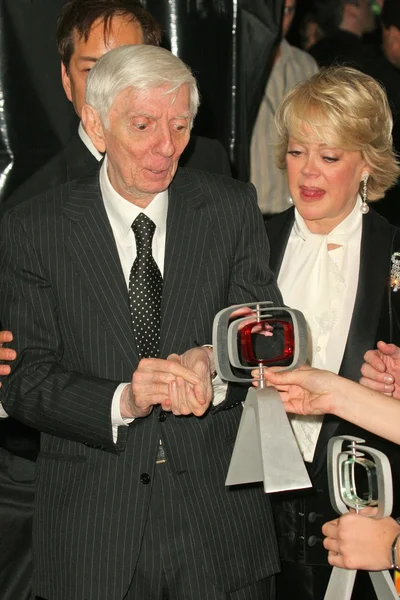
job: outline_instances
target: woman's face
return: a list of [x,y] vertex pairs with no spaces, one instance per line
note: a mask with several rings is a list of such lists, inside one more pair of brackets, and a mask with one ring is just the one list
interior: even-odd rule
[[300,140],[293,136],[289,138],[288,149],[286,159],[288,182],[291,196],[295,205],[311,232],[324,234],[328,233],[349,215],[354,207],[363,173],[369,172],[366,162],[359,151],[349,151],[333,146],[329,146],[316,136],[310,126],[303,125]]

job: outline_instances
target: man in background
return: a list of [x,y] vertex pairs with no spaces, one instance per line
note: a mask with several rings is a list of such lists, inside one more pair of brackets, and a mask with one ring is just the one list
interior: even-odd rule
[[375,27],[375,19],[369,0],[333,0],[329,2],[323,0],[317,3],[317,15],[326,34],[322,39],[309,49],[310,54],[314,57],[320,67],[338,64],[345,64],[360,69],[366,53],[371,51],[362,39],[364,34],[372,32]]
[[[375,56],[364,61],[362,66],[364,71],[373,77],[383,85],[386,91],[393,117],[393,142],[398,155],[400,151],[400,4],[399,0],[385,0],[381,13],[382,35],[382,46]],[[385,197],[374,205],[374,209],[396,226],[400,226],[400,186],[399,182],[386,193]]]
[[[150,13],[134,0],[69,0],[63,7],[57,28],[57,46],[61,61],[61,73],[63,89],[80,119],[81,109],[85,102],[85,87],[86,77],[97,60],[108,51],[121,45],[140,44],[160,45],[162,36],[160,27]],[[23,184],[9,197],[1,208],[4,210],[22,201],[63,183],[80,177],[95,169],[102,156],[93,146],[80,121],[78,130],[72,137],[67,146]],[[218,141],[200,137],[192,137],[181,161],[182,165],[227,175],[231,174],[227,153]]]
[[250,181],[256,186],[259,206],[265,218],[281,212],[288,208],[289,193],[285,173],[275,166],[275,148],[277,140],[277,133],[274,121],[274,117],[279,104],[285,95],[299,82],[310,77],[319,70],[315,61],[305,52],[289,44],[285,38],[288,33],[294,17],[296,6],[296,0],[285,0],[282,27],[282,40],[275,53],[274,64],[260,106],[253,132],[251,146]]

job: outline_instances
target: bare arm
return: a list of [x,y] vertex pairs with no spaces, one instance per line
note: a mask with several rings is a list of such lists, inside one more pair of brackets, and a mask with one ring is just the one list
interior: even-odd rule
[[274,372],[270,369],[265,371],[265,377],[268,382],[276,387],[280,393],[287,412],[298,414],[320,414],[331,413],[395,443],[400,443],[400,401],[338,376],[330,372],[306,367],[294,371]]

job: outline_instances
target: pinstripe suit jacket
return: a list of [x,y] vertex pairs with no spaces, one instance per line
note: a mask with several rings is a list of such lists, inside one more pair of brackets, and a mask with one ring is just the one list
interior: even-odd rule
[[[2,400],[8,413],[43,432],[38,462],[34,544],[36,555],[35,594],[54,600],[120,600],[126,592],[135,568],[145,524],[159,436],[163,438],[181,499],[192,516],[191,525],[200,563],[209,577],[221,590],[231,591],[275,573],[279,567],[269,500],[258,485],[229,490],[223,486],[241,413],[242,390],[230,387],[225,402],[202,418],[169,416],[162,422],[156,408],[148,418],[135,420],[129,427],[120,427],[117,443],[113,442],[110,415],[111,399],[119,382],[129,381],[139,359],[130,320],[126,287],[113,235],[103,204],[97,174],[87,179],[62,186],[6,212],[1,224],[1,280],[0,303],[3,326],[12,329],[19,358],[2,389]],[[217,311],[230,304],[268,298],[282,302],[274,278],[268,266],[268,243],[252,186],[227,178],[181,168],[170,186],[162,306],[161,357],[210,341],[213,318]]]

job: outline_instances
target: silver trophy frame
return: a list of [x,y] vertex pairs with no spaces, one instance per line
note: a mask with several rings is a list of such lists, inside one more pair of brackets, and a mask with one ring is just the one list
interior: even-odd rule
[[[241,362],[237,347],[237,338],[241,325],[250,320],[248,315],[230,322],[232,313],[239,308],[248,307],[254,311],[256,317],[250,317],[257,323],[283,313],[290,317],[292,323],[294,336],[294,350],[292,362],[281,370],[295,369],[306,362],[307,352],[307,327],[303,314],[299,311],[283,307],[275,307],[271,301],[254,303],[237,305],[220,311],[214,319],[213,332],[213,341],[215,365],[218,374],[222,380],[240,383],[258,381],[260,386],[248,390],[229,468],[225,484],[227,486],[263,482],[265,493],[299,489],[312,487],[310,479],[278,391],[273,387],[264,387],[263,364],[244,366]],[[248,377],[243,378],[235,375],[232,367],[248,372],[254,370],[258,365],[260,374],[257,378]]]
[[[351,509],[357,512],[369,503],[359,503],[355,493],[355,500],[351,500],[346,493],[347,486],[343,473],[343,465],[349,458],[359,461],[365,459],[365,452],[371,457],[375,467],[377,490],[377,502],[373,504],[377,509],[377,513],[369,518],[382,518],[390,515],[392,511],[393,498],[392,477],[390,464],[387,456],[378,450],[363,445],[364,439],[351,436],[337,436],[330,440],[328,446],[328,473],[329,489],[332,506],[339,515],[345,514]],[[350,600],[351,598],[357,571],[333,567],[328,586],[323,600]],[[368,571],[378,600],[398,600],[399,596],[389,572],[385,571]],[[356,484],[353,468],[353,476],[349,486],[356,491]],[[349,448],[342,450],[345,442],[349,443]]]

